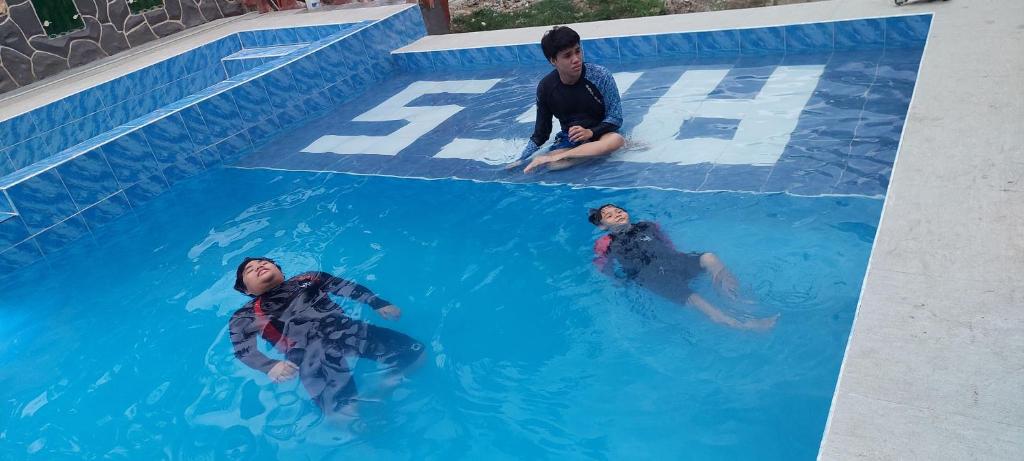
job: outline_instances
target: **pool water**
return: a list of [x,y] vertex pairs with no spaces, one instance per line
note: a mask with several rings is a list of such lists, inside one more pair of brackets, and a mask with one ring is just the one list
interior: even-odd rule
[[[644,189],[602,189],[222,168],[180,183],[170,192],[49,259],[3,279],[0,366],[6,404],[0,415],[0,458],[5,459],[623,459],[810,459],[817,453],[883,201],[869,198],[720,192],[699,193]],[[318,269],[363,283],[404,310],[399,322],[383,321],[364,306],[343,302],[348,314],[409,334],[428,345],[428,360],[393,392],[381,392],[370,363],[357,363],[355,376],[365,399],[360,420],[344,424],[326,420],[296,381],[277,385],[234,359],[226,327],[231,313],[249,299],[233,290],[234,267],[248,254],[275,257],[288,275]],[[696,291],[740,318],[782,314],[775,329],[764,333],[736,331],[595,271],[591,263],[593,242],[601,233],[586,221],[586,209],[607,202],[622,204],[638,220],[656,220],[683,250],[715,251],[736,274],[754,305],[730,304],[716,296],[705,278],[695,282]]]

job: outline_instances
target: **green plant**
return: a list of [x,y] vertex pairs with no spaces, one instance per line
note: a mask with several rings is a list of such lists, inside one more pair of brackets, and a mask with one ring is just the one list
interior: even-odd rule
[[164,0],[127,0],[132,13],[137,13],[164,6]]
[[79,14],[73,0],[32,0],[32,4],[36,12],[37,16],[45,31],[51,37],[56,37],[72,31],[84,28],[84,23]]
[[543,0],[524,9],[506,13],[487,8],[480,9],[471,14],[455,17],[452,21],[453,32],[466,32],[540,26],[657,15],[666,14],[663,0]]

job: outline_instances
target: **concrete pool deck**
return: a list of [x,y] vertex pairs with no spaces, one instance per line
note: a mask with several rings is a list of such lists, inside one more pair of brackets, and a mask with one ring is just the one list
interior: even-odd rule
[[[644,18],[573,25],[584,37],[737,28],[933,12],[934,17],[863,289],[819,456],[823,459],[1020,459],[1024,454],[1024,279],[1024,188],[1024,78],[1024,3],[1016,0],[962,0],[917,3],[898,8],[889,0],[837,0],[758,9]],[[403,6],[370,9],[240,16],[204,25],[0,97],[0,118],[18,114],[240,30],[355,21],[384,17]],[[536,42],[546,27],[427,37],[403,49],[409,51]]]

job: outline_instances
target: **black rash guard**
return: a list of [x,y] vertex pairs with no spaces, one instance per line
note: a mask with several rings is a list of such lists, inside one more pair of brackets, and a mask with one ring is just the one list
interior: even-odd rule
[[610,262],[617,263],[626,277],[664,297],[683,302],[693,293],[688,286],[688,282],[703,270],[700,264],[701,253],[686,253],[677,250],[667,235],[662,232],[656,223],[643,221],[631,225],[624,229],[605,235],[596,242],[594,250],[596,255],[594,262],[602,272],[610,273],[615,269]]
[[571,126],[577,125],[593,131],[592,141],[597,140],[606,133],[617,131],[622,124],[621,103],[619,92],[612,74],[605,67],[584,62],[579,80],[571,85],[563,84],[556,69],[541,80],[537,88],[537,111],[534,131],[527,146],[522,153],[521,159],[531,155],[550,138],[552,127],[552,116],[558,118],[562,133],[566,134]]
[[310,272],[293,277],[249,302],[232,315],[229,326],[231,341],[237,358],[251,368],[267,373],[279,362],[258,351],[258,337],[262,337],[283,353],[288,360],[298,365],[303,384],[317,403],[327,411],[339,409],[354,397],[356,392],[345,357],[354,356],[368,358],[397,369],[404,368],[423,354],[423,345],[403,334],[348,317],[329,295],[343,296],[379,309],[391,304],[362,285],[322,272]]

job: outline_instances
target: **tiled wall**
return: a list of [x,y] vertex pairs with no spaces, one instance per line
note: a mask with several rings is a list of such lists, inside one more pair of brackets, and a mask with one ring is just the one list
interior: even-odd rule
[[358,25],[336,24],[331,25],[274,30],[250,31],[232,35],[50,104],[9,120],[0,121],[0,177],[21,169],[59,153],[119,125],[139,125],[136,119],[224,80],[227,76],[220,60],[243,49],[255,47],[252,37],[262,38],[259,42],[269,42],[268,37],[278,38],[278,42],[287,44],[308,43],[333,36]]
[[[927,14],[757,28],[600,38],[583,40],[583,46],[588,60],[596,62],[682,56],[722,57],[748,55],[815,53],[845,50],[891,48],[923,48],[932,16]],[[537,43],[504,46],[396,53],[396,63],[403,69],[413,71],[428,71],[438,69],[466,69],[547,64],[539,45],[539,36]]]
[[[414,6],[356,31],[342,30],[315,41],[284,58],[251,69],[142,116],[0,180],[7,206],[18,215],[0,222],[0,273],[14,270],[54,252],[170,188],[176,182],[263,143],[284,129],[356,96],[373,83],[384,80],[395,68],[390,52],[426,35],[418,9]],[[80,122],[91,115],[106,114],[134,94],[133,85],[145,85],[148,79],[167,79],[168,69],[206,69],[211,62],[200,59],[201,53],[188,58],[176,57],[138,72],[85,92],[88,97],[78,95],[8,121],[0,127],[4,139],[30,138],[37,123],[47,126],[83,113],[87,114],[57,128]],[[257,31],[249,35],[259,45],[275,31]],[[226,39],[235,52],[247,38],[234,36]],[[146,90],[146,94],[163,88],[179,79]],[[231,53],[211,53],[217,59]],[[88,99],[90,111],[80,109]],[[191,67],[184,59],[197,59]],[[226,46],[219,41],[207,46]]]

